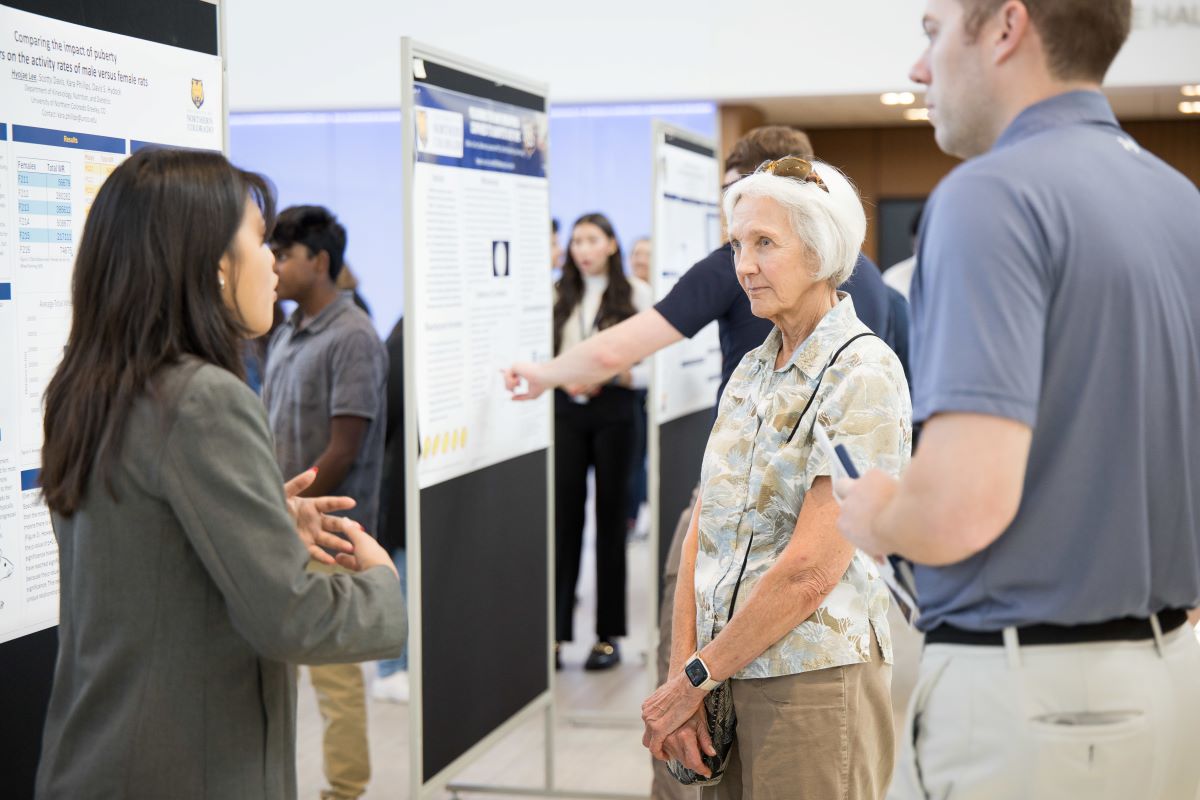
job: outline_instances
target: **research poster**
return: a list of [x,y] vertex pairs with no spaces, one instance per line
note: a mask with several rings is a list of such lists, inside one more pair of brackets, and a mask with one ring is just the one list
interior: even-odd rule
[[[656,302],[667,295],[687,270],[719,246],[721,233],[719,202],[718,165],[713,147],[664,128],[656,129],[653,248],[653,286]],[[714,321],[692,338],[683,340],[657,354],[654,360],[654,397],[657,424],[662,424],[713,406],[721,378],[721,354],[717,326]]]
[[43,395],[59,361],[68,336],[71,314],[70,284],[76,249],[87,215],[102,183],[128,154],[150,143],[221,151],[223,137],[222,74],[220,57],[62,22],[0,5],[0,230],[0,445],[0,643],[57,624],[59,563],[50,521],[39,490],[40,451],[43,439]]
[[[552,355],[552,293],[549,239],[550,212],[546,168],[547,122],[542,97],[526,107],[416,79],[413,106],[415,156],[412,193],[415,350],[419,455],[418,482],[421,489],[550,446],[550,394],[530,402],[514,402],[504,387],[501,370],[515,361],[545,360]],[[497,85],[442,68],[443,83],[461,87]]]

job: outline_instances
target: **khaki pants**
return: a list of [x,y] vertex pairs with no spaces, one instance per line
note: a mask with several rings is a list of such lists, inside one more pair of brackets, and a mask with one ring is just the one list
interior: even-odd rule
[[890,798],[894,800],[1060,800],[1070,798],[1129,800],[1193,800],[1200,784],[1200,759],[1195,755],[1200,736],[1200,647],[1188,625],[1165,635],[1161,649],[1153,640],[1022,647],[1010,639],[1008,646],[927,645],[923,655],[917,684],[909,709],[904,744]]
[[[322,791],[321,800],[349,800],[360,797],[365,791],[370,777],[370,771],[365,684],[361,664],[329,664],[310,666],[310,675],[323,723],[323,767],[329,788]],[[339,566],[330,567],[311,561],[307,568],[311,571],[331,573],[346,571]]]
[[882,797],[892,776],[895,748],[890,691],[891,666],[885,664],[877,642],[872,635],[872,662],[773,678],[732,680],[732,696],[737,720],[735,741],[722,782],[701,790],[703,800],[868,800]]

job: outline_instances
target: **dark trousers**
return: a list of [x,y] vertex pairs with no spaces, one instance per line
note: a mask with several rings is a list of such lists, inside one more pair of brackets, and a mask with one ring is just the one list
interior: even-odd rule
[[646,402],[647,390],[635,390],[634,433],[627,511],[627,519],[631,521],[636,520],[640,505],[647,501],[647,466],[648,424]]
[[555,457],[556,595],[556,640],[572,641],[575,599],[581,559],[589,466],[595,470],[596,558],[596,632],[599,639],[626,635],[626,509],[634,431],[634,392],[609,385],[587,404],[576,404],[560,391],[556,391]]

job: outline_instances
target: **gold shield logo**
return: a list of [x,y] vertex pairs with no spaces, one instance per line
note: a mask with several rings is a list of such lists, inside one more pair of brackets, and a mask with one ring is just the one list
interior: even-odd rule
[[198,110],[203,104],[205,99],[203,82],[199,79],[191,79],[191,99]]

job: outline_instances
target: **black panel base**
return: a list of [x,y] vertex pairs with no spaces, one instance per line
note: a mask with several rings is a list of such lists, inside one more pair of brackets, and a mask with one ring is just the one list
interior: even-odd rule
[[[668,553],[668,549],[680,515],[685,508],[690,508],[692,493],[698,484],[704,451],[715,419],[714,409],[709,408],[671,421],[659,426],[659,502],[658,509],[660,574]],[[660,580],[659,585],[660,603],[662,588]]]
[[0,773],[3,777],[3,789],[0,793],[7,800],[22,800],[33,797],[36,772],[39,759],[45,718],[52,686],[57,650],[57,628],[51,628],[0,644],[0,759]]
[[423,717],[423,775],[426,782],[549,689],[547,454],[543,449],[422,490],[420,500]]

